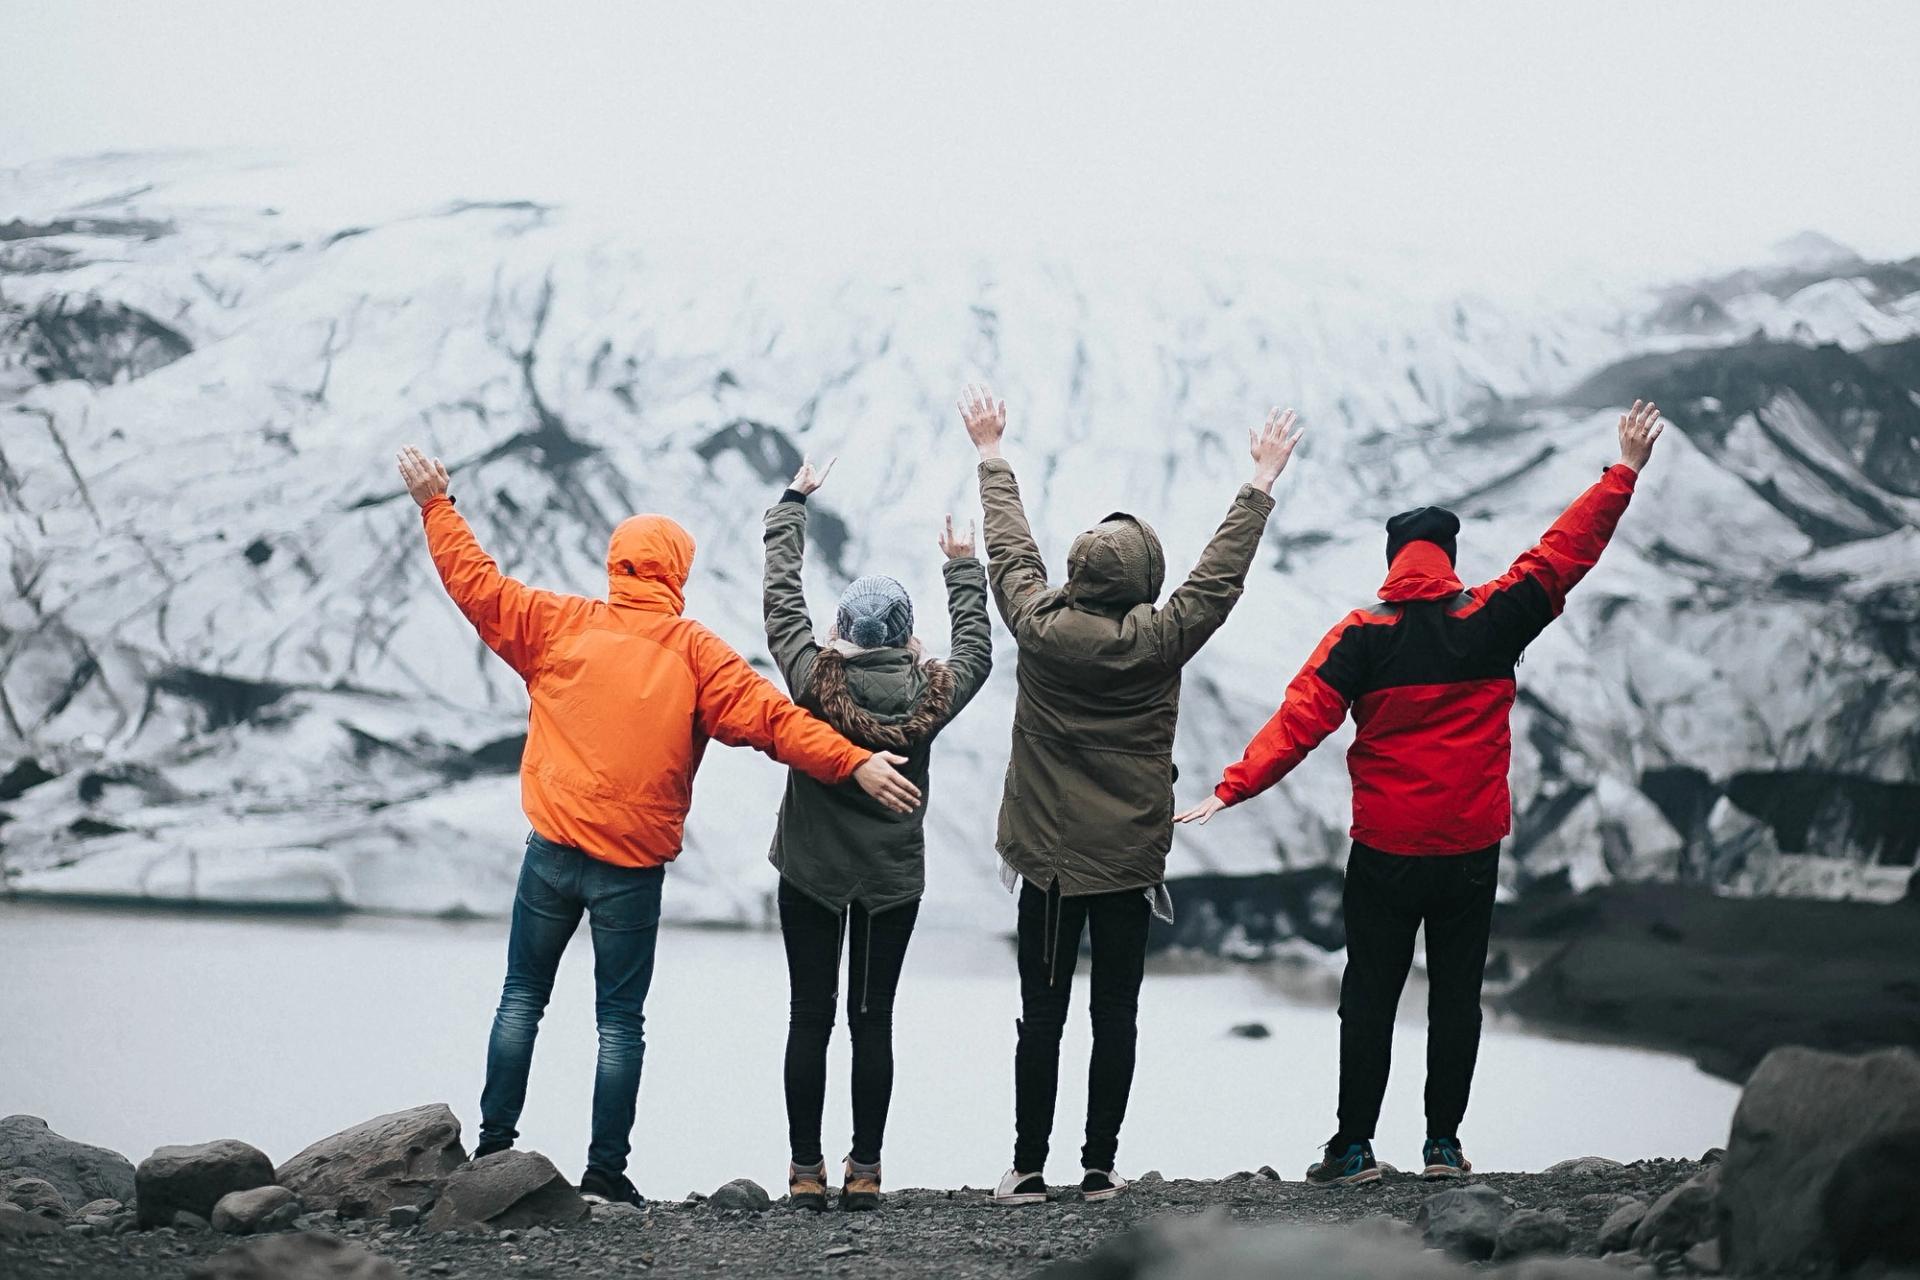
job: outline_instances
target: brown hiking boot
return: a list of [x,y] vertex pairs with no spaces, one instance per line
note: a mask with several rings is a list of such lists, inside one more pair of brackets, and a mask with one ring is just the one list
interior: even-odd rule
[[852,1211],[876,1210],[880,1207],[881,1197],[880,1164],[876,1163],[870,1166],[857,1165],[849,1156],[844,1167],[844,1180],[840,1203],[843,1210]]
[[802,1169],[790,1164],[789,1175],[789,1204],[792,1209],[819,1212],[825,1211],[827,1204],[826,1168],[824,1162],[809,1169]]

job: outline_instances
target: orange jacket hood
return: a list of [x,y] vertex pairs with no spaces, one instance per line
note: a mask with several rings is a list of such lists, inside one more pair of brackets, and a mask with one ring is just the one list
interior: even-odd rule
[[610,538],[607,559],[609,580],[608,599],[613,603],[679,615],[684,609],[684,589],[695,555],[695,542],[682,526],[668,517],[652,514],[631,516],[616,527]]
[[1446,599],[1461,593],[1464,588],[1444,550],[1430,541],[1415,541],[1407,544],[1394,559],[1377,594],[1381,600],[1394,603],[1421,600]]

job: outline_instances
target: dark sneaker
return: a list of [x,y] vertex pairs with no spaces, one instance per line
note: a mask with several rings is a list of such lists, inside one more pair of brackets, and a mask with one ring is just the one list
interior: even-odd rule
[[483,1141],[474,1148],[470,1158],[476,1160],[503,1151],[512,1149],[512,1142],[508,1140],[494,1140],[492,1141]]
[[591,1203],[609,1203],[626,1204],[638,1208],[645,1207],[647,1201],[624,1174],[614,1174],[590,1168],[584,1174],[579,1187],[580,1194]]
[[816,1212],[823,1212],[827,1206],[826,1168],[824,1162],[813,1167],[804,1169],[790,1164],[789,1179],[789,1204],[792,1209]]
[[1090,1202],[1101,1201],[1115,1197],[1128,1187],[1128,1181],[1111,1171],[1085,1170],[1080,1185],[1083,1199]]
[[1038,1173],[1024,1173],[1010,1169],[1003,1177],[990,1198],[995,1205],[1010,1206],[1043,1203],[1048,1199],[1043,1176]]
[[843,1185],[840,1201],[841,1208],[846,1211],[866,1211],[877,1210],[881,1203],[880,1167],[878,1163],[870,1166],[859,1166],[848,1157],[843,1166]]
[[1429,1180],[1458,1179],[1471,1172],[1473,1166],[1464,1156],[1457,1138],[1428,1138],[1423,1149],[1424,1168],[1423,1177]]
[[1382,1175],[1368,1141],[1341,1143],[1336,1139],[1325,1148],[1322,1160],[1309,1167],[1305,1175],[1308,1182],[1324,1186],[1358,1185],[1378,1181]]

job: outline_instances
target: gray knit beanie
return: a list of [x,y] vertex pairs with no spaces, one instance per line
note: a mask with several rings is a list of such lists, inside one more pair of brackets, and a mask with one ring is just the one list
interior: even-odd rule
[[871,574],[855,580],[843,591],[836,614],[836,628],[840,637],[864,649],[905,647],[913,632],[913,609],[906,589],[892,577]]

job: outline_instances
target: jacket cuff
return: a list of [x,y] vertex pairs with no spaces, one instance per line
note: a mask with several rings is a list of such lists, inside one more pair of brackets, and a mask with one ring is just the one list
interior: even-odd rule
[[1251,484],[1246,484],[1241,487],[1236,501],[1252,507],[1262,515],[1270,515],[1276,505],[1276,499],[1269,493]]
[[1603,478],[1610,477],[1631,493],[1635,487],[1639,473],[1633,468],[1622,463],[1617,462],[1610,465],[1603,470]]
[[1010,462],[1002,456],[1001,458],[983,459],[978,463],[978,474],[984,478],[988,473],[1001,473],[1012,474],[1012,468]]
[[977,555],[957,558],[948,558],[943,563],[943,575],[951,576],[956,569],[964,575],[969,570],[976,570],[984,577],[984,567]]
[[1240,796],[1230,788],[1228,783],[1223,780],[1215,788],[1213,794],[1227,806],[1231,806],[1239,802]]
[[782,494],[778,501],[782,504],[786,503],[805,504],[807,499],[807,495],[789,487]]
[[451,495],[442,493],[431,498],[421,509],[421,514],[423,519],[440,505],[444,504],[449,507],[454,507],[454,501]]

